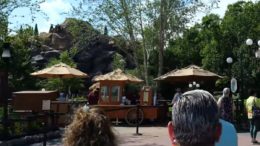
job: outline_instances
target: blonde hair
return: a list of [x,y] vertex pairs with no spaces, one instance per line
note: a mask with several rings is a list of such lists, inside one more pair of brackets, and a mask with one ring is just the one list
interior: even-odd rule
[[81,108],[77,109],[72,122],[65,130],[64,136],[63,140],[64,146],[116,146],[116,139],[114,134],[111,128],[110,120],[106,117],[103,111],[97,108],[91,108],[87,110],[81,107]]

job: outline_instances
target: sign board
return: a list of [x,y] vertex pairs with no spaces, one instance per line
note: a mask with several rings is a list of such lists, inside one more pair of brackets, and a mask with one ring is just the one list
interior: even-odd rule
[[234,94],[237,90],[237,80],[234,78],[232,78],[231,81],[231,86],[230,84],[231,88],[231,90]]
[[42,100],[42,110],[50,110],[51,108],[51,100]]

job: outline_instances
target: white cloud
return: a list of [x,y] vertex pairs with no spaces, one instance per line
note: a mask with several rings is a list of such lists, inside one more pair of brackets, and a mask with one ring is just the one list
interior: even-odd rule
[[46,32],[48,31],[51,24],[58,24],[63,22],[65,18],[65,16],[60,14],[62,13],[70,11],[71,7],[69,2],[68,1],[60,0],[50,0],[52,1],[47,1],[41,4],[40,7],[43,12],[48,16],[48,20],[43,21],[43,23],[39,24],[39,31],[42,32]]
[[[216,8],[214,8],[207,13],[205,12],[199,12],[195,14],[197,15],[193,18],[193,22],[188,25],[188,26],[192,26],[196,23],[197,23],[201,22],[202,18],[206,15],[212,13],[216,14],[220,16],[220,18],[223,18],[229,4],[233,4],[239,1],[240,0],[220,0],[218,4],[218,7]],[[204,3],[208,3],[212,0],[203,0]]]
[[233,4],[239,1],[240,0],[222,0],[220,1],[218,6],[220,7],[215,9],[214,9],[210,12],[213,13],[220,15],[221,19],[223,17],[227,9],[227,7],[229,4]]
[[[61,14],[62,13],[70,11],[71,7],[70,2],[73,3],[73,0],[46,0],[44,3],[40,4],[40,8],[42,12],[46,14],[45,16],[40,13],[35,14],[35,18],[36,17],[34,21],[32,21],[32,17],[30,12],[28,8],[19,8],[14,11],[13,12],[9,17],[10,25],[9,23],[9,28],[12,30],[16,30],[20,28],[20,24],[21,25],[27,24],[33,27],[37,22],[39,32],[48,32],[49,29],[51,24],[55,24],[54,25],[62,23],[65,19],[66,16]],[[46,19],[46,17],[47,15],[48,19]]]

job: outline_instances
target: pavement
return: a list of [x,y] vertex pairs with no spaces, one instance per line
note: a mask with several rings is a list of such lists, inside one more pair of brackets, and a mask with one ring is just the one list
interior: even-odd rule
[[[143,135],[133,135],[136,134],[136,128],[134,127],[121,127],[117,126],[113,128],[118,138],[118,140],[119,146],[171,146],[170,142],[168,138],[167,128],[165,127],[160,126],[154,127],[140,127],[138,133]],[[244,132],[246,133],[238,133],[238,146],[256,146],[256,143],[255,145],[251,144],[251,140],[250,136],[248,132]],[[61,139],[55,139],[47,142],[47,146],[62,146],[62,144]],[[42,143],[32,144],[31,146],[42,146]],[[259,131],[257,138],[258,141],[260,141],[260,133]]]

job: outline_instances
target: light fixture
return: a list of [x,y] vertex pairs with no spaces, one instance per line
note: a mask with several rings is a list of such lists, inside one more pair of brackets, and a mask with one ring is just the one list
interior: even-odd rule
[[[257,44],[259,47],[259,48],[257,51],[256,49],[255,56],[256,58],[260,58],[260,40],[259,41],[258,39]],[[249,39],[246,40],[246,45],[251,46],[253,44],[253,40],[249,38]]]
[[230,64],[233,62],[233,61],[232,57],[228,57],[226,60],[227,63]]
[[10,43],[4,43],[3,45],[4,51],[3,49],[2,57],[3,59],[7,59],[11,57],[10,48]]
[[200,84],[196,84],[196,87],[199,88],[200,86]]
[[190,82],[189,87],[190,88],[192,88],[192,84]]
[[247,45],[251,46],[253,43],[252,38],[251,40],[250,38],[246,40],[246,45]]

